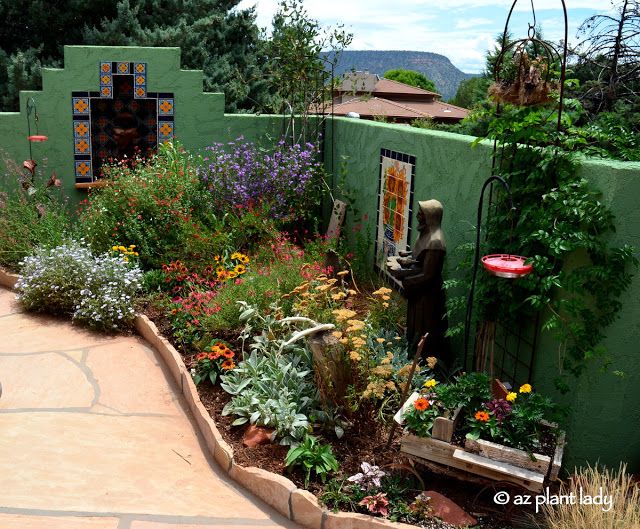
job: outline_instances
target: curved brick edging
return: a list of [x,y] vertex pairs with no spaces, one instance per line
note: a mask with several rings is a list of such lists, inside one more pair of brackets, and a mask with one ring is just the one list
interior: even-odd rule
[[[331,512],[320,505],[316,497],[306,490],[298,489],[292,481],[280,475],[272,473],[256,467],[244,467],[234,462],[232,447],[224,441],[213,420],[199,398],[196,387],[180,355],[167,339],[162,336],[153,322],[146,315],[136,315],[135,327],[138,332],[160,355],[184,397],[211,454],[223,470],[236,482],[289,519],[309,529],[416,529],[414,525],[392,522],[383,519],[356,513]],[[0,269],[0,285],[13,290],[19,276]]]
[[18,275],[6,271],[0,268],[0,286],[2,286],[13,290],[17,281],[19,277]]
[[224,441],[213,420],[199,398],[196,387],[179,353],[159,332],[154,323],[145,315],[137,315],[135,322],[136,329],[160,354],[185,398],[209,450],[218,464],[232,479],[286,517],[308,529],[416,529],[413,525],[388,521],[383,519],[356,513],[334,513],[321,506],[315,496],[306,490],[298,489],[294,483],[283,476],[266,471],[256,467],[244,467],[234,462],[232,448]]

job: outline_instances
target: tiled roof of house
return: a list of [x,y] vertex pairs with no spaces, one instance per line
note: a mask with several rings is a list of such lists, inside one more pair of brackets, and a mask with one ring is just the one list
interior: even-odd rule
[[398,81],[381,78],[375,85],[373,94],[385,93],[386,94],[400,94],[422,96],[435,96],[440,97],[438,93],[411,86]]
[[467,116],[468,110],[435,100],[431,101],[414,102],[414,101],[401,103],[378,97],[370,98],[355,98],[346,102],[334,105],[333,110],[334,115],[345,115],[352,111],[363,117],[377,117],[411,119],[427,118],[439,120],[445,119],[449,120],[460,120]]

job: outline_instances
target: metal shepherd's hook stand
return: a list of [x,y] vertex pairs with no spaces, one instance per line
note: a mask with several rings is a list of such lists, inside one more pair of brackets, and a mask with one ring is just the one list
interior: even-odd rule
[[467,370],[469,338],[472,316],[474,294],[476,282],[478,265],[480,258],[480,244],[481,228],[483,205],[484,193],[488,186],[494,182],[499,182],[503,187],[507,194],[511,211],[515,210],[511,191],[507,182],[501,177],[496,175],[492,175],[484,182],[481,192],[478,207],[477,216],[476,237],[475,252],[472,273],[472,280],[467,305],[465,322],[464,345],[464,359],[465,371]]

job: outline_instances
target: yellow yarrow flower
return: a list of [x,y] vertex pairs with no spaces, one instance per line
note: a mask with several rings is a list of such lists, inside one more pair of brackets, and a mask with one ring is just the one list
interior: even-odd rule
[[517,393],[513,392],[509,392],[506,397],[506,400],[510,402],[514,402],[518,396]]
[[529,384],[525,384],[521,386],[519,390],[520,393],[531,393],[532,391],[532,386]]

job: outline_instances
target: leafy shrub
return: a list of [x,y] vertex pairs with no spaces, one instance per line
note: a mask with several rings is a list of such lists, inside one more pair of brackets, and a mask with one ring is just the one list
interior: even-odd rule
[[5,160],[8,171],[4,176],[0,187],[6,191],[0,194],[0,265],[11,270],[18,270],[20,261],[32,253],[37,246],[52,247],[61,244],[69,227],[69,217],[61,194],[53,192],[60,185],[54,174],[45,185],[28,176],[20,176],[20,170],[14,162]]
[[292,467],[301,466],[305,473],[305,487],[308,487],[309,482],[312,472],[324,482],[329,472],[336,472],[339,468],[338,463],[333,453],[331,446],[327,444],[320,444],[315,436],[307,434],[299,445],[289,449],[285,459],[285,463],[287,467]]
[[226,239],[213,236],[219,223],[212,211],[208,193],[203,189],[195,172],[195,164],[192,156],[179,146],[166,142],[160,147],[157,155],[149,160],[125,160],[103,169],[105,179],[108,183],[105,187],[92,191],[88,199],[81,204],[80,226],[92,249],[97,252],[103,252],[114,246],[134,244],[140,254],[140,262],[144,269],[158,268],[163,264],[177,259],[197,261],[222,249]]
[[96,329],[110,329],[123,327],[131,323],[135,315],[133,304],[135,294],[142,286],[142,272],[138,267],[126,262],[122,257],[105,254],[95,257],[87,246],[80,242],[72,241],[54,248],[37,248],[35,254],[24,259],[22,263],[21,275],[16,285],[19,299],[28,310],[42,311],[57,314],[72,314],[73,320]]
[[205,165],[199,169],[199,173],[206,187],[211,191],[213,200],[218,208],[228,211],[258,204],[264,204],[272,216],[281,220],[290,220],[307,217],[319,203],[321,167],[317,147],[311,144],[289,146],[282,140],[276,146],[275,150],[265,150],[249,142],[243,142],[241,137],[237,140],[226,145],[219,143],[207,148],[208,152],[204,159]]

